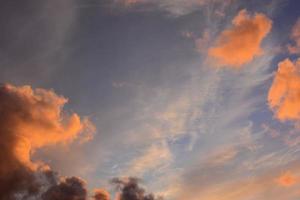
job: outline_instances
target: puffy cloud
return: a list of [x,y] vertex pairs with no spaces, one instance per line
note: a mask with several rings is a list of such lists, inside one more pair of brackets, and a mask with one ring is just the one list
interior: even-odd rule
[[286,59],[278,64],[278,69],[276,73],[271,87],[268,94],[268,102],[271,109],[273,110],[276,117],[277,118],[282,121],[289,120],[299,120],[300,118],[300,76],[299,72],[300,66],[300,59],[294,62],[293,63],[290,59]]
[[295,183],[296,185],[297,179],[292,173],[288,172],[286,172],[286,173],[280,176],[276,181],[278,184],[279,185],[285,187],[289,187],[294,185]]
[[1,135],[12,137],[13,147],[13,154],[17,157],[19,161],[30,166],[33,164],[30,159],[30,155],[37,149],[49,145],[60,143],[66,143],[78,138],[80,133],[86,128],[91,125],[88,121],[82,121],[76,113],[70,115],[66,114],[62,114],[62,107],[68,101],[65,98],[57,95],[51,90],[38,89],[34,90],[29,86],[16,87],[8,84],[1,87],[0,92],[0,107],[2,115],[1,126]]
[[255,13],[254,15],[250,15],[245,9],[239,12],[232,21],[233,26],[223,31],[218,37],[215,46],[211,47],[208,52],[209,56],[217,60],[218,64],[225,66],[236,68],[240,68],[241,66],[250,62],[254,59],[254,57],[262,54],[261,44],[264,39],[271,29],[272,25],[272,21],[265,15],[261,13]]
[[16,195],[23,196],[38,195],[40,189],[48,185],[53,183],[54,176],[48,174],[53,174],[50,169],[39,162],[32,162],[31,155],[38,149],[48,145],[53,145],[59,143],[68,143],[79,137],[81,132],[86,130],[92,125],[86,121],[82,121],[77,114],[62,114],[62,107],[67,101],[65,98],[57,95],[51,90],[39,89],[34,90],[29,86],[16,87],[12,85],[7,84],[0,87],[0,143],[1,147],[0,158],[0,199],[15,199]]
[[124,178],[122,179],[118,178],[114,178],[112,181],[112,183],[116,185],[117,189],[120,190],[119,199],[120,200],[162,200],[162,198],[160,197],[156,198],[153,194],[146,194],[146,190],[139,186],[138,179],[130,177],[128,178]]
[[288,45],[288,49],[291,54],[299,54],[300,52],[300,18],[299,18],[294,26],[293,25],[291,36],[290,36],[292,40],[293,40],[295,44],[293,45]]
[[106,190],[102,189],[97,189],[93,192],[95,193],[93,197],[94,197],[94,200],[110,200],[110,195]]

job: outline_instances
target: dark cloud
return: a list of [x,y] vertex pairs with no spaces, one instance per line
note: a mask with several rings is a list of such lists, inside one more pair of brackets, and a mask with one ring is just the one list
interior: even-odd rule
[[156,197],[152,194],[147,194],[144,188],[142,188],[139,184],[139,179],[131,177],[127,178],[122,178],[124,179],[119,178],[115,178],[111,181],[116,187],[120,192],[119,196],[119,200],[162,200],[162,198],[160,197]]
[[86,200],[87,198],[87,194],[86,183],[81,179],[77,177],[68,177],[63,180],[59,183],[50,187],[42,196],[42,200]]

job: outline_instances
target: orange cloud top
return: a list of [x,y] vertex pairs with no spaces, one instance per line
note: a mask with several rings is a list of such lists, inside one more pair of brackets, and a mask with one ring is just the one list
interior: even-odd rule
[[106,190],[102,189],[97,189],[93,192],[95,193],[94,196],[94,200],[110,200],[110,195]]
[[268,95],[268,101],[269,105],[274,112],[276,117],[281,121],[288,120],[300,120],[300,75],[299,71],[300,67],[300,58],[295,63],[288,59],[286,59],[278,64],[278,70],[276,74]]
[[278,184],[279,185],[285,187],[289,187],[295,185],[297,181],[297,179],[292,173],[288,172],[284,174],[279,177],[276,181]]
[[241,67],[243,65],[248,63],[254,59],[254,57],[259,55],[262,53],[261,44],[262,40],[264,39],[271,29],[272,25],[272,21],[265,15],[260,13],[256,13],[252,16],[245,10],[241,10],[238,14],[232,21],[233,26],[223,31],[217,39],[215,46],[209,49],[209,56],[215,58],[219,64],[226,66],[237,68]]
[[16,158],[21,162],[31,167],[35,165],[31,162],[30,155],[37,149],[48,145],[52,145],[58,143],[66,143],[71,141],[78,137],[80,133],[91,125],[88,121],[81,121],[80,117],[76,114],[67,115],[66,113],[62,114],[62,107],[68,101],[64,97],[56,95],[52,90],[38,89],[34,90],[29,86],[16,87],[12,85],[6,85],[1,88],[1,92],[0,99],[1,97],[0,110],[6,116],[2,125],[2,130],[6,125],[7,134],[13,135],[15,141],[12,147]]

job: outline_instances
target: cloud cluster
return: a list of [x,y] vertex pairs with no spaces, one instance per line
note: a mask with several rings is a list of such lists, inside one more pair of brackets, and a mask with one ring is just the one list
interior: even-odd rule
[[289,59],[286,59],[278,64],[278,69],[276,73],[271,87],[268,94],[268,101],[270,108],[274,111],[275,117],[282,121],[289,120],[299,120],[300,118],[300,70],[300,59],[294,62]]
[[138,181],[140,181],[136,178],[130,177],[129,178],[125,178],[121,179],[122,178],[116,178],[112,179],[112,182],[120,192],[118,198],[118,200],[162,200],[162,198],[160,197],[156,197],[152,194],[147,194],[145,190],[141,187],[139,185]]
[[37,89],[33,90],[30,86],[24,86],[18,87],[8,84],[0,86],[0,143],[1,147],[0,158],[0,199],[15,199],[16,195],[23,196],[38,195],[46,186],[56,183],[54,173],[44,164],[38,161],[32,161],[31,156],[38,149],[50,145],[61,143],[68,143],[84,135],[83,133],[88,129],[91,124],[86,120],[81,120],[77,114],[62,114],[62,107],[67,101],[65,98],[57,95],[51,90]]
[[42,195],[42,200],[86,200],[87,196],[87,192],[86,185],[84,181],[77,177],[69,177],[62,180],[59,183],[52,186]]
[[272,25],[272,21],[265,15],[261,13],[255,13],[254,15],[250,15],[245,9],[239,12],[237,16],[236,15],[232,21],[232,27],[224,30],[218,37],[215,45],[209,49],[209,56],[217,60],[217,63],[223,66],[226,66],[234,68],[240,68],[241,66],[250,62],[254,59],[254,57],[262,54],[261,44],[264,39],[271,29]]
[[[36,161],[32,160],[32,156],[36,150],[43,147],[60,143],[66,144],[76,140],[87,140],[83,133],[89,133],[92,125],[88,120],[81,120],[77,114],[68,114],[62,110],[64,104],[68,101],[63,97],[57,95],[53,90],[37,89],[33,89],[29,86],[24,86],[18,87],[8,84],[0,86],[0,144],[2,148],[0,152],[0,199],[11,200],[24,199],[59,200],[88,200],[88,194],[87,185],[85,181],[78,177],[61,177],[48,166],[40,161]],[[153,194],[146,194],[145,190],[139,186],[136,178],[120,179],[115,178],[112,182],[120,188],[120,196],[121,200],[155,200]],[[105,189],[96,189],[93,194],[92,198],[96,200],[110,200],[110,195]]]

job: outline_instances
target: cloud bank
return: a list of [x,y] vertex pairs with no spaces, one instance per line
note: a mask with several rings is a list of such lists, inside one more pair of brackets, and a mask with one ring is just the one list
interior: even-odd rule
[[[39,149],[50,145],[63,144],[68,144],[74,141],[86,141],[86,138],[91,139],[90,135],[94,125],[86,119],[82,119],[77,113],[67,113],[63,111],[63,107],[67,99],[56,94],[53,90],[37,89],[33,89],[29,86],[22,86],[18,87],[10,84],[5,84],[0,87],[0,144],[2,148],[0,155],[0,199],[11,200],[25,199],[58,200],[88,200],[88,194],[87,183],[79,177],[61,177],[48,166],[41,161],[32,160],[32,155]],[[136,178],[128,178],[127,181],[115,178],[113,184],[121,188],[120,195],[121,200],[133,200],[137,194],[140,195],[136,200],[154,200],[153,194],[146,194],[144,189],[139,186]],[[92,198],[96,200],[110,200],[110,195],[106,190],[102,189],[96,189]]]

